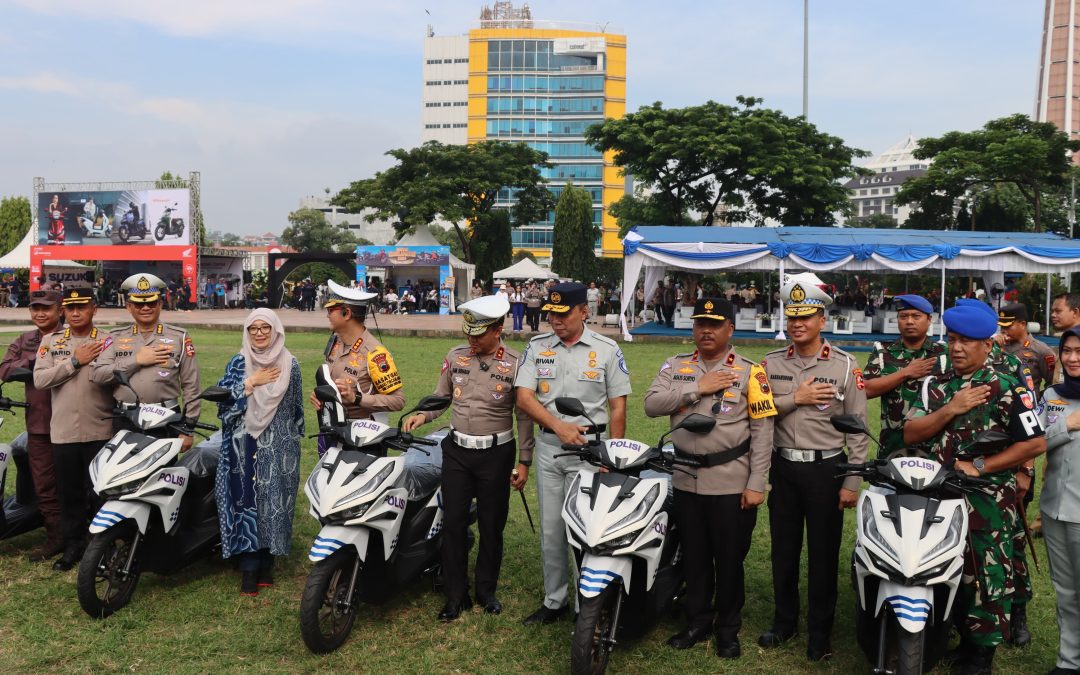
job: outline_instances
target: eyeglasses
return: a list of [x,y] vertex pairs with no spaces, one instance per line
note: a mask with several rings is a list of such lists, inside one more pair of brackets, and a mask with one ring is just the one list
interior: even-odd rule
[[268,335],[272,333],[272,326],[267,325],[261,326],[253,326],[255,325],[247,327],[247,332],[251,335]]

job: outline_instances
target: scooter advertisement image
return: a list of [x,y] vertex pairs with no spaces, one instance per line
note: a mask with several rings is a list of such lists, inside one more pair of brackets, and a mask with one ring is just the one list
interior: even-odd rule
[[186,245],[190,243],[190,192],[186,189],[43,192],[37,196],[38,244],[52,246],[92,245]]

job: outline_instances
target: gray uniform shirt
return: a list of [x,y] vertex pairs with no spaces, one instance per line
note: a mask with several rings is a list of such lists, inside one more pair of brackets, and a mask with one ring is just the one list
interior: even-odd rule
[[52,443],[76,443],[107,440],[113,435],[112,413],[113,397],[108,390],[90,381],[91,364],[82,364],[77,370],[72,361],[75,349],[82,344],[105,337],[105,333],[93,326],[89,335],[81,337],[73,335],[70,328],[55,332],[44,338],[34,369],[34,385],[39,389],[51,391],[52,417],[50,436]]
[[1066,417],[1080,409],[1080,400],[1063,398],[1053,387],[1046,391],[1040,408],[1043,426],[1046,430],[1047,452],[1047,465],[1040,498],[1040,510],[1049,517],[1066,522],[1080,523],[1080,432],[1068,432],[1066,425]]

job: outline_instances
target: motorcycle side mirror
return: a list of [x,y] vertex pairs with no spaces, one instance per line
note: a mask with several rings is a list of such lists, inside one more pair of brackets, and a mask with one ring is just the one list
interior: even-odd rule
[[417,412],[433,412],[445,409],[450,405],[451,401],[450,397],[444,396],[426,396],[419,401],[412,411]]
[[33,374],[31,370],[24,368],[14,368],[3,381],[5,382],[20,382],[24,383],[32,381],[33,377]]
[[327,403],[337,401],[339,392],[335,387],[328,385],[318,385],[314,391],[317,399],[322,402]]
[[1011,445],[1012,441],[1008,434],[999,431],[991,430],[981,432],[977,435],[969,450],[970,453],[980,455],[993,454],[1001,451]]
[[216,386],[211,386],[206,388],[203,392],[199,394],[198,398],[209,401],[219,402],[227,400],[231,396],[231,392],[224,388]]
[[711,432],[716,424],[716,419],[699,413],[694,413],[687,416],[676,425],[675,429],[681,429],[689,431],[696,434],[705,434]]
[[556,408],[560,414],[576,417],[585,416],[585,410],[583,405],[579,399],[568,397],[560,397],[555,399]]
[[854,415],[846,414],[842,415],[835,415],[829,418],[834,429],[846,434],[864,434],[869,435],[869,431],[862,419]]
[[140,401],[137,393],[131,385],[129,376],[125,373],[121,371],[115,371],[115,375],[118,382],[132,391],[135,396],[136,404],[140,404]]

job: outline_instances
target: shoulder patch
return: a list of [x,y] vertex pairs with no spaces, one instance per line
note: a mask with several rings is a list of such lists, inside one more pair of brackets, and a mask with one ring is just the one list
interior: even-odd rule
[[778,414],[773,399],[767,376],[761,365],[752,365],[750,369],[749,387],[747,391],[748,407],[749,416],[753,419],[760,419]]
[[545,332],[547,333],[542,333],[537,335],[530,339],[530,343],[540,340],[546,339],[553,336],[554,334],[550,332]]
[[854,368],[852,372],[855,377],[855,380],[857,389],[861,390],[865,389],[865,383],[863,375],[862,370],[858,368]]
[[384,346],[380,345],[367,352],[367,359],[368,373],[377,392],[381,394],[389,394],[401,388],[403,384],[392,357],[388,350]]
[[628,367],[627,367],[624,356],[620,349],[617,348],[616,354],[618,362],[618,367],[624,374],[629,375]]

